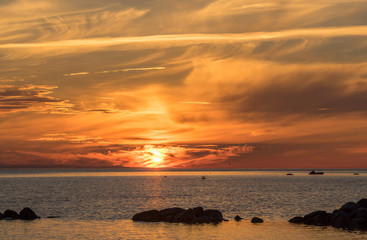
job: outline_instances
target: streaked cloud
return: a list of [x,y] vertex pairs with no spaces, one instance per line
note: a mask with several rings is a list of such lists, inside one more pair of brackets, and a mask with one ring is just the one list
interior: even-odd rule
[[17,86],[15,85],[0,85],[0,113],[4,114],[5,113],[19,112],[23,111],[27,112],[56,113],[66,113],[72,109],[73,105],[66,100],[50,96],[48,95],[53,93],[53,89],[57,88],[57,86],[47,85],[36,85],[30,84],[28,85]]

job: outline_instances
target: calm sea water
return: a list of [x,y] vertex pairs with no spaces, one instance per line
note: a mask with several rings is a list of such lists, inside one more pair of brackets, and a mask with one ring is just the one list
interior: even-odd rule
[[[293,171],[294,176],[286,176],[287,171],[192,171],[154,172],[103,170],[0,170],[0,210],[13,209],[19,212],[24,207],[30,207],[43,218],[31,222],[19,221],[0,221],[0,239],[163,239],[260,239],[367,239],[367,233],[348,232],[331,228],[296,225],[286,222],[295,215],[303,215],[315,210],[323,210],[332,211],[348,201],[356,201],[367,196],[367,171],[358,170],[359,175],[352,175],[353,171],[327,171],[321,176],[309,176],[307,171]],[[221,210],[225,218],[231,220],[217,225],[208,224],[198,225],[155,223],[137,223],[130,220],[135,213],[146,210],[176,207],[188,208],[198,206]],[[252,224],[248,221],[255,216],[265,219],[265,224]],[[246,219],[238,223],[232,220],[238,214]],[[57,219],[47,219],[46,216],[61,216]],[[207,176],[204,180],[200,176]]]

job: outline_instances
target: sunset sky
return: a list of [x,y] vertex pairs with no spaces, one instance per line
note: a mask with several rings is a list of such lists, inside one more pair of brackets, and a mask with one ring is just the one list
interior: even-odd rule
[[367,2],[363,0],[184,0],[87,0],[1,0],[0,8],[0,167],[161,167],[184,168],[367,168]]

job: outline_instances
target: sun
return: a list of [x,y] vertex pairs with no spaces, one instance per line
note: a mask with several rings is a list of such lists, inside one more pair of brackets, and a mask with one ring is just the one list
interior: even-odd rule
[[164,156],[166,156],[160,151],[158,150],[160,149],[150,149],[150,151],[149,151],[152,155],[151,159],[152,165],[150,166],[155,167],[159,167],[164,160]]
[[154,157],[153,156],[152,161],[156,163],[161,163],[163,160],[163,158],[159,157]]

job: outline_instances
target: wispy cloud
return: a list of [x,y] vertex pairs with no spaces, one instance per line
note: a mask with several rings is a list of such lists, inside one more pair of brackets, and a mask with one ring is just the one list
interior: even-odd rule
[[180,45],[185,46],[191,44],[221,42],[229,43],[275,39],[287,38],[314,37],[331,37],[354,36],[367,36],[367,26],[349,26],[347,27],[308,28],[285,30],[286,31],[270,32],[260,32],[231,34],[186,34],[164,35],[156,35],[136,37],[93,38],[68,40],[64,40],[34,43],[10,43],[0,44],[0,49],[25,48],[54,48],[77,47],[90,47],[113,46],[129,44],[157,43],[161,45],[165,43],[172,43],[178,46]]
[[88,72],[78,72],[76,73],[71,73],[62,75],[65,76],[76,76],[83,75],[87,75],[90,73]]
[[17,86],[15,85],[0,85],[0,113],[21,112],[19,111],[34,112],[64,113],[67,113],[74,106],[66,100],[50,96],[49,96],[57,86],[49,85],[36,85],[30,84],[28,85]]
[[212,104],[210,102],[202,101],[184,101],[186,102],[181,102],[179,103],[186,104],[196,104],[203,105],[207,105]]

